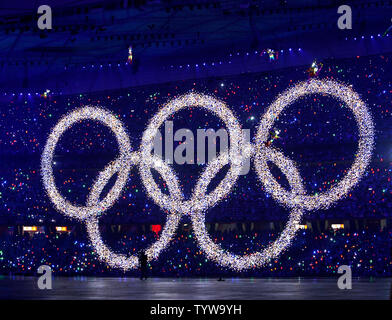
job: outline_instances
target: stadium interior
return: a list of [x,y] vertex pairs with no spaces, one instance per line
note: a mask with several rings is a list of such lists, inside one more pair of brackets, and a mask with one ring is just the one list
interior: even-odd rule
[[[52,8],[52,29],[41,30],[36,27],[37,14],[35,1],[19,0],[17,6],[10,1],[0,6],[0,274],[35,275],[39,265],[49,264],[56,275],[137,276],[138,270],[125,271],[110,267],[99,259],[87,236],[84,224],[56,210],[43,186],[41,170],[41,157],[50,131],[65,114],[86,105],[99,106],[109,110],[124,123],[133,149],[138,150],[150,119],[171,99],[194,91],[216,97],[227,104],[253,141],[264,112],[285,90],[311,78],[335,80],[352,87],[369,108],[374,123],[375,145],[371,161],[362,179],[346,196],[327,209],[307,211],[304,215],[293,243],[279,258],[271,260],[266,266],[240,272],[219,266],[204,255],[195,238],[190,217],[184,216],[168,247],[148,265],[151,275],[162,277],[260,277],[327,276],[336,275],[340,265],[350,265],[354,276],[392,277],[392,148],[391,116],[392,112],[392,31],[390,33],[392,1],[346,1],[352,8],[353,29],[341,30],[337,27],[337,8],[342,1],[278,0],[132,0],[110,1],[84,0],[48,0],[44,2]],[[357,152],[359,138],[357,124],[353,114],[342,102],[327,95],[315,94],[294,102],[276,120],[269,137],[269,144],[279,149],[295,163],[299,170],[307,193],[314,195],[330,190],[350,169]],[[240,176],[230,194],[205,213],[206,227],[214,242],[237,254],[248,254],[260,250],[280,235],[288,220],[290,210],[277,202],[258,179],[254,163],[250,161],[249,173]],[[117,156],[119,148],[115,136],[104,126],[89,120],[78,123],[64,134],[55,150],[53,170],[59,192],[73,204],[84,205],[98,173]],[[133,168],[119,200],[98,219],[103,240],[113,251],[123,254],[135,254],[160,238],[168,215],[147,194],[138,170]],[[176,129],[224,128],[224,123],[215,115],[195,108],[179,112],[170,118]],[[190,198],[197,180],[206,164],[172,164],[186,199]],[[289,188],[288,180],[277,166],[269,163],[270,171],[284,188]],[[167,182],[155,171],[154,178],[164,194],[169,194]],[[223,179],[228,170],[226,165],[211,183],[211,189]],[[314,63],[320,69],[316,76],[308,71]],[[102,193],[108,192],[115,182],[112,178]],[[174,141],[173,150],[183,142]],[[194,163],[199,158],[195,151]]]

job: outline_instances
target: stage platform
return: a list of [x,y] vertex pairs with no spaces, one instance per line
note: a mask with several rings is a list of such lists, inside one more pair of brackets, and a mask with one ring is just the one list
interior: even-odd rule
[[37,284],[37,278],[18,276],[0,276],[0,299],[146,299],[150,300],[171,299],[211,300],[220,299],[239,299],[243,300],[274,299],[391,299],[392,278],[353,279],[352,290],[339,290],[337,286],[337,278],[232,278],[221,281],[211,278],[151,278],[143,282],[137,278],[75,277],[53,277],[53,290],[39,290]]

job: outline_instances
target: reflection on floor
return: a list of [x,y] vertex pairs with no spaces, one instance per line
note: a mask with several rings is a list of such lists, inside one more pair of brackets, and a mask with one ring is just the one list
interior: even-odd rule
[[17,276],[0,276],[0,299],[149,299],[193,299],[197,300],[236,299],[252,300],[263,299],[391,299],[392,278],[362,279],[353,279],[352,290],[339,290],[337,286],[337,278],[319,278],[313,279],[305,278],[275,278],[267,279],[237,278],[227,279],[220,281],[210,278],[190,278],[184,279],[162,278],[153,278],[143,282],[136,278],[63,277],[53,277],[53,290],[39,290],[37,284],[37,278]]

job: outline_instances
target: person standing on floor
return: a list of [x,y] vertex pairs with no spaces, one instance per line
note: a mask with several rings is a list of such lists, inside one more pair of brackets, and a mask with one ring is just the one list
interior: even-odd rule
[[147,280],[147,269],[148,271],[147,257],[146,253],[143,251],[142,250],[139,254],[139,259],[140,269],[141,273],[140,280]]

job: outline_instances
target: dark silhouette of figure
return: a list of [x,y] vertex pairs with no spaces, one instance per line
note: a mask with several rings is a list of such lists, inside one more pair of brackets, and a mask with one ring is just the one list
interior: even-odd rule
[[140,280],[147,280],[147,256],[145,252],[143,251],[142,250],[139,254],[139,258],[140,268],[141,273]]
[[391,281],[390,291],[390,295],[389,299],[392,300],[392,283]]

